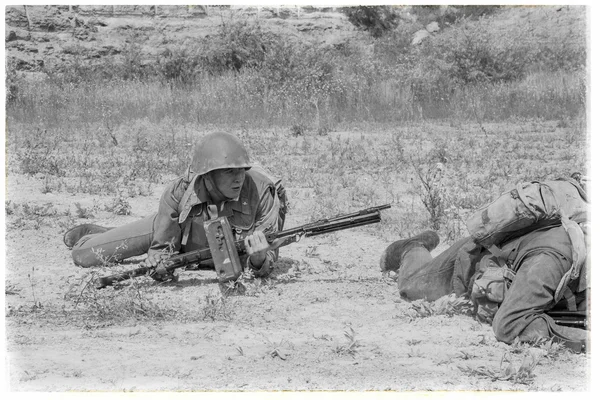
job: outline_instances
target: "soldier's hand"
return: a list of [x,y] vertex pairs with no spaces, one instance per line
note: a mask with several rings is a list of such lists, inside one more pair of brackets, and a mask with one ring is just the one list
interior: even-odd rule
[[247,254],[250,258],[250,261],[253,266],[261,266],[264,262],[266,257],[267,251],[271,249],[271,246],[266,239],[265,234],[261,231],[256,231],[244,238],[244,242]]
[[164,253],[156,252],[151,253],[149,252],[146,259],[140,263],[141,266],[150,267],[157,267],[160,263],[164,259],[168,258],[168,255]]
[[167,271],[163,262],[165,260],[169,258],[168,254],[160,252],[155,252],[151,253],[149,252],[146,259],[140,265],[150,268],[155,268],[151,271],[150,275],[153,279],[160,282],[169,281],[176,281],[178,277],[172,273],[174,272]]
[[150,277],[159,282],[178,282],[178,276],[172,271],[167,270],[163,261],[161,259],[150,275]]
[[154,271],[154,275],[159,276],[157,277],[165,276],[169,273],[162,262],[159,262],[155,268]]

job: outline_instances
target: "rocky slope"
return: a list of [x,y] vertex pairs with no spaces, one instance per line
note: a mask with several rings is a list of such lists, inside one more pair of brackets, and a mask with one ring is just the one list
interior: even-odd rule
[[45,67],[51,67],[67,60],[77,58],[82,61],[92,61],[105,57],[117,56],[131,43],[139,44],[142,55],[149,63],[157,53],[169,47],[183,44],[187,41],[214,34],[218,26],[228,19],[237,18],[260,21],[262,27],[320,42],[336,41],[356,34],[355,29],[340,11],[328,9],[294,8],[251,8],[215,7],[205,8],[178,6],[7,6],[6,11],[5,36],[6,58],[14,62],[16,70],[27,71],[40,71]]
[[[18,71],[41,71],[67,61],[95,63],[108,57],[122,57],[127,48],[135,45],[144,63],[154,62],[158,53],[216,33],[219,25],[233,19],[244,19],[248,21],[259,21],[262,29],[283,33],[317,44],[333,44],[348,40],[360,41],[367,38],[368,34],[357,30],[339,8],[283,7],[279,8],[222,6],[186,6],[182,5],[164,6],[139,5],[133,6],[66,6],[7,6],[5,10],[5,45],[7,61]],[[586,6],[540,6],[528,7],[518,6],[497,10],[491,18],[498,34],[518,26],[528,25],[533,40],[570,43],[585,40]],[[437,8],[398,6],[395,11],[400,16],[402,32],[411,34],[413,45],[419,44],[428,37],[443,32],[447,27],[460,21],[461,9],[449,6]]]

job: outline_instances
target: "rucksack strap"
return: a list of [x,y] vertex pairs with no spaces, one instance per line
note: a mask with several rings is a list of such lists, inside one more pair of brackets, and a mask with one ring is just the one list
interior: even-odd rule
[[569,311],[576,311],[577,309],[576,298],[570,288],[566,287],[565,287],[563,295],[563,297],[567,303],[567,307]]

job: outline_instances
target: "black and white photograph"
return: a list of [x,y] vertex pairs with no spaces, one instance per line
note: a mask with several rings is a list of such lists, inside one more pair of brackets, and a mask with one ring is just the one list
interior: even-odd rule
[[4,235],[5,389],[7,394],[174,393],[271,395],[394,396],[422,393],[573,392],[577,395],[592,391],[591,294],[593,152],[592,147],[592,4],[446,4],[371,2],[173,4],[134,3],[4,5],[5,45]]

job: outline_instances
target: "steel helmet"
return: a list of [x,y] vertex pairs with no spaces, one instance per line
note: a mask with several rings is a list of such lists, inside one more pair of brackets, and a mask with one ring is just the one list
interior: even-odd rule
[[209,172],[217,169],[234,168],[243,168],[247,169],[251,168],[250,160],[247,152],[240,140],[231,134],[224,132],[216,132],[207,135],[198,142],[194,149],[190,170],[192,173],[203,175]]

